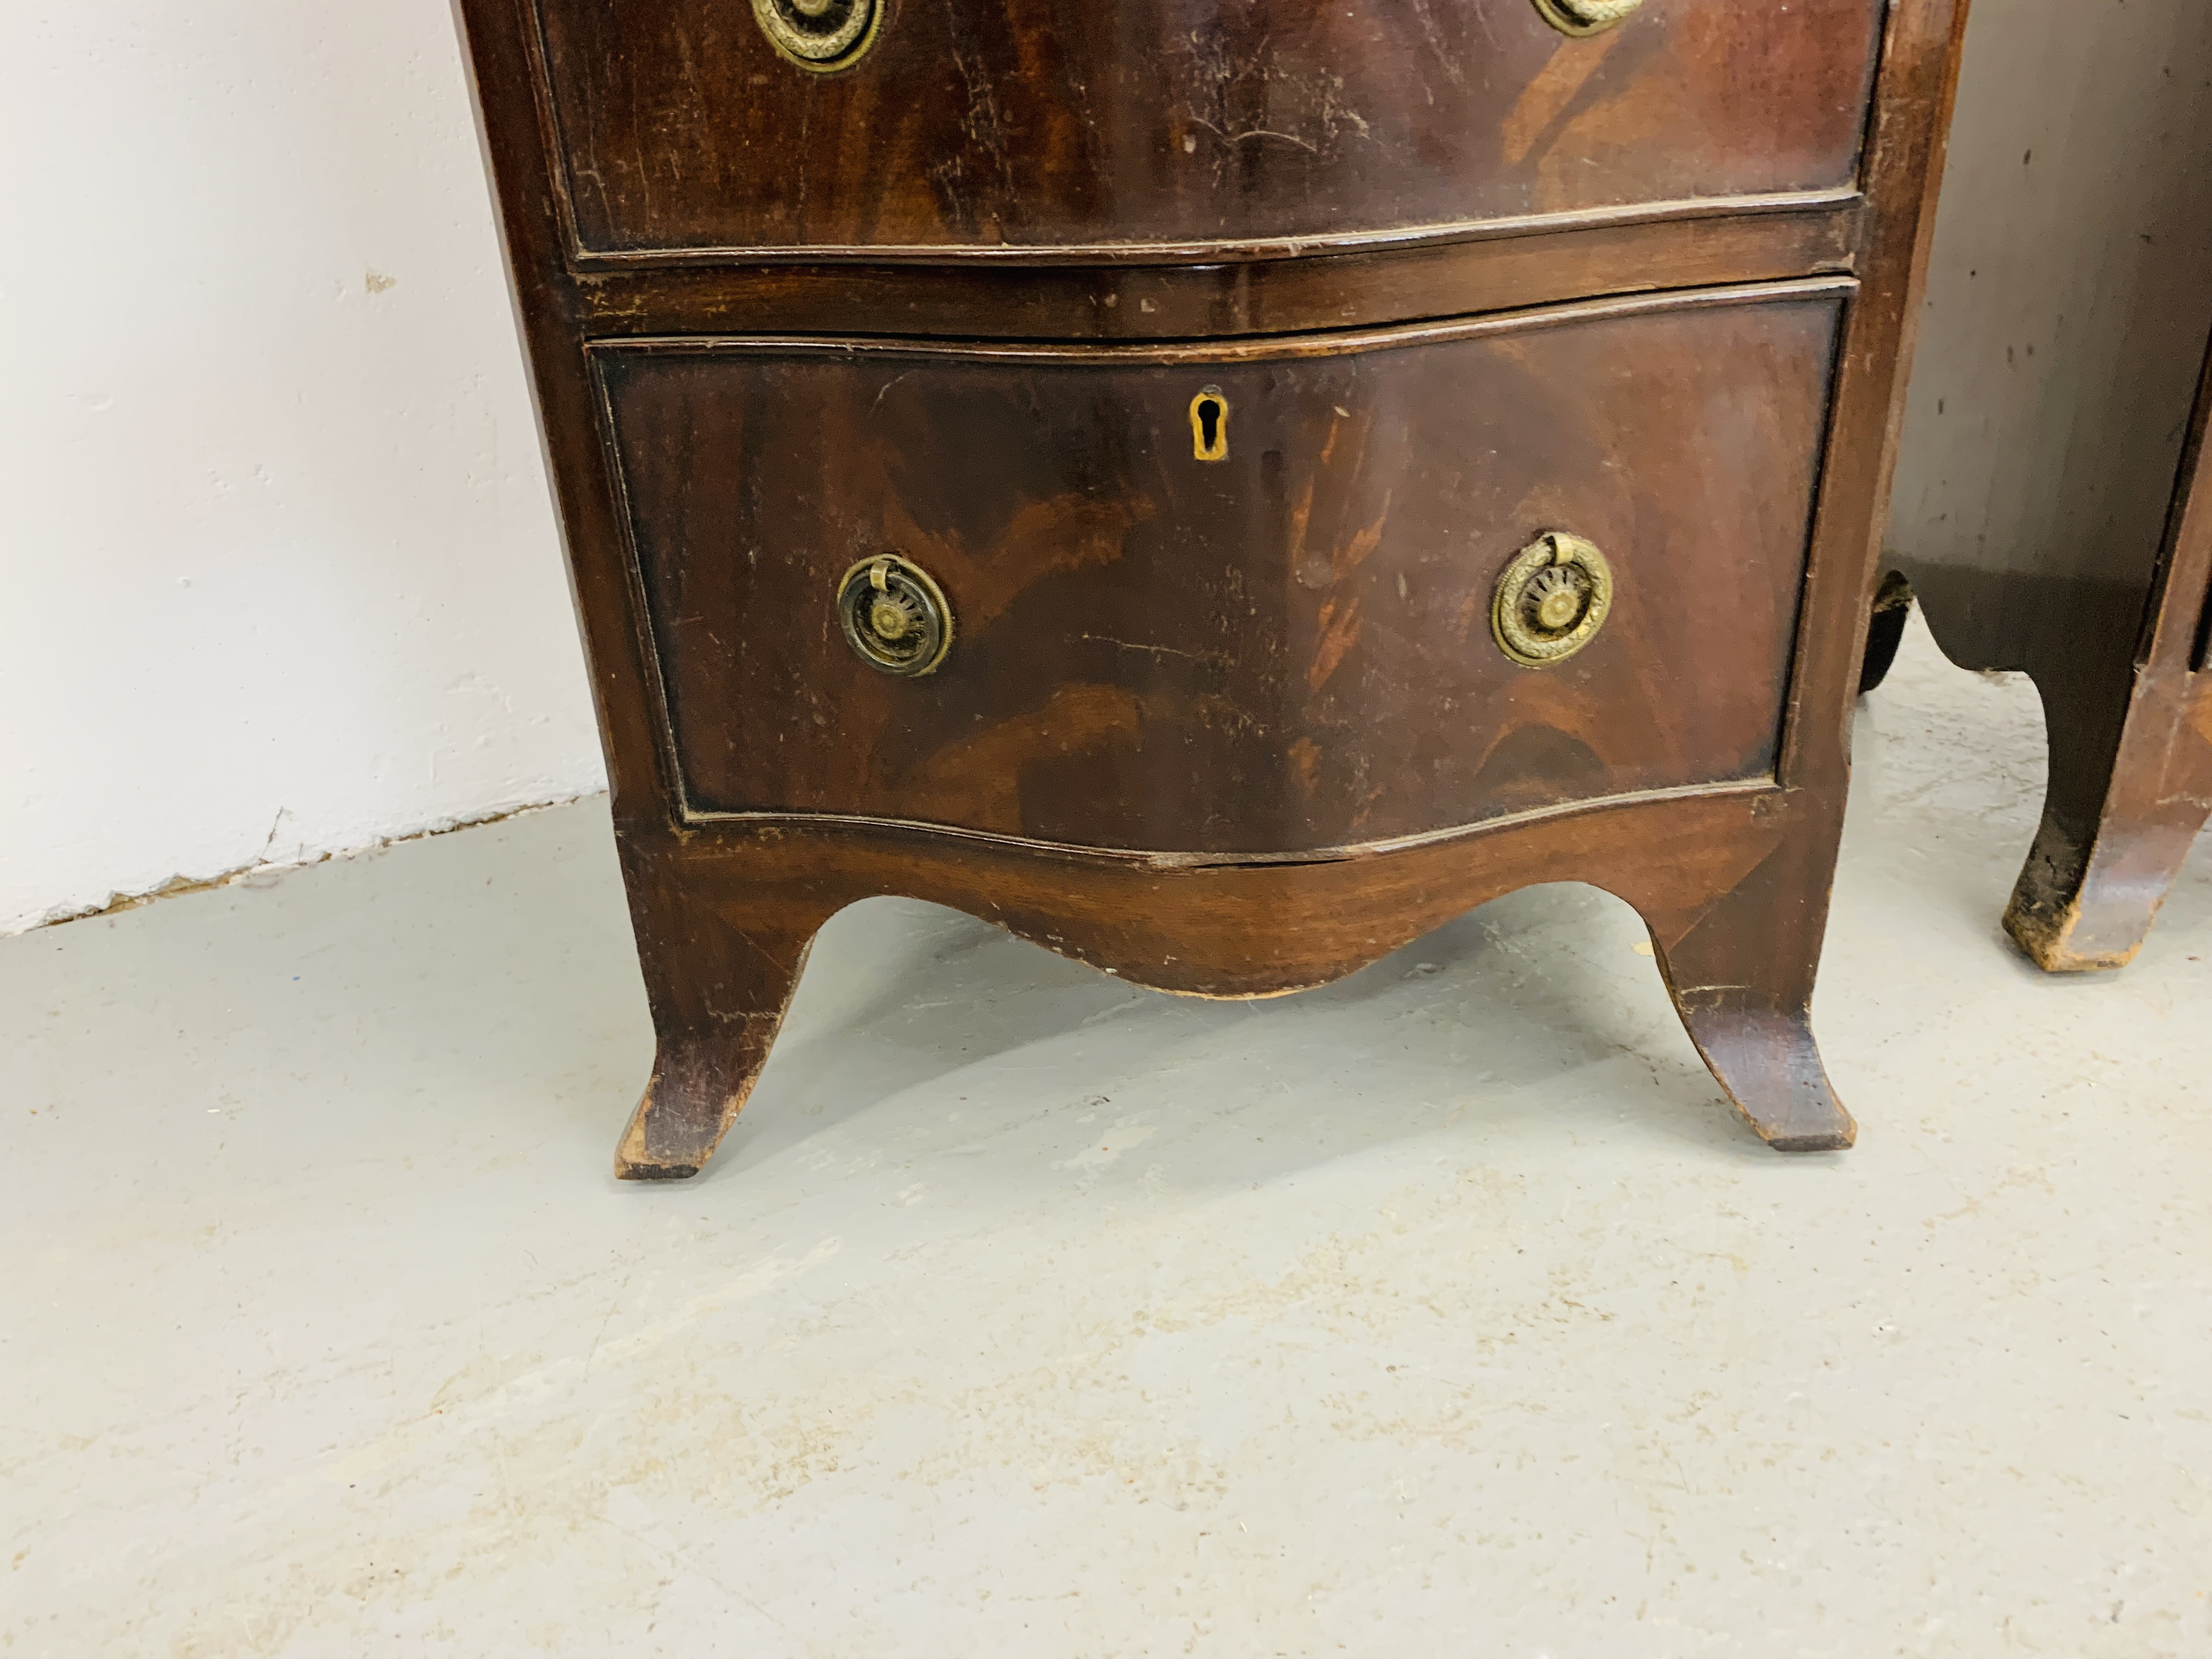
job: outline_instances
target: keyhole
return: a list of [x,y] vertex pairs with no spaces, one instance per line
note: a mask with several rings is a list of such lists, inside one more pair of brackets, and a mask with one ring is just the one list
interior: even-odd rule
[[1202,389],[1192,401],[1190,415],[1195,458],[1204,462],[1217,462],[1227,459],[1228,401],[1218,387],[1209,386]]

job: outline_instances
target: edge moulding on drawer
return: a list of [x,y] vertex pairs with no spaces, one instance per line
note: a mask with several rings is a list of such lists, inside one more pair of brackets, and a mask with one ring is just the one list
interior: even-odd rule
[[[1267,997],[1328,983],[1516,887],[1578,879],[1634,906],[1692,1039],[1752,1128],[1785,1152],[1845,1147],[1856,1128],[1827,1080],[1808,1020],[1842,816],[1847,732],[1963,3],[1807,0],[1777,32],[1743,31],[1731,0],[1436,0],[1441,55],[1423,56],[1375,9],[1149,0],[1071,9],[1027,0],[653,1],[614,10],[559,0],[461,0],[477,89],[609,758],[617,836],[659,1052],[617,1160],[626,1178],[689,1176],[713,1153],[760,1074],[814,933],[843,906],[887,893],[948,904],[1139,984],[1198,996]],[[1331,60],[1373,153],[1262,115],[1267,82],[1196,106],[1160,77],[1164,54],[1238,45],[1232,17],[1275,20],[1274,63]],[[913,94],[951,63],[948,27],[987,43],[962,62],[1062,165],[973,180],[964,138]],[[767,137],[827,143],[835,164],[802,186]]]

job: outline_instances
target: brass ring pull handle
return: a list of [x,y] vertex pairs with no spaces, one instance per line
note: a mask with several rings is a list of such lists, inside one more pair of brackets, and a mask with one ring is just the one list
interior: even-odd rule
[[898,555],[887,553],[858,562],[840,579],[836,600],[840,623],[847,641],[864,662],[884,673],[902,678],[919,678],[933,672],[950,652],[953,629],[951,611],[942,589],[926,572]]
[[1521,551],[1498,580],[1492,603],[1492,633],[1500,649],[1513,661],[1529,667],[1547,667],[1564,661],[1587,646],[1604,624],[1613,597],[1613,580],[1608,563],[1592,543],[1565,532],[1551,532],[1541,536]]
[[752,0],[756,21],[776,50],[789,61],[810,71],[826,72],[845,68],[865,53],[874,42],[884,0]]
[[1592,35],[1618,26],[1639,9],[1644,0],[1533,0],[1537,10],[1551,25],[1567,35],[1579,37]]

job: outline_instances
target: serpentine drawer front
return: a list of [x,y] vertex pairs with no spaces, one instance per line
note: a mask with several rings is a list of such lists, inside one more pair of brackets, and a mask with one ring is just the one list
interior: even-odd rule
[[728,250],[1071,250],[1422,234],[1473,222],[1849,188],[1856,180],[1885,0],[533,0],[574,234],[586,253],[629,255]]
[[[691,811],[854,814],[1113,848],[1274,854],[1394,839],[1609,794],[1759,778],[1774,768],[1843,290],[1833,284],[1629,302],[1240,348],[961,350],[697,340],[598,352],[685,792]],[[1613,593],[1588,644],[1555,664],[1516,659],[1492,626],[1498,583],[1523,547],[1556,530],[1598,548]],[[842,575],[886,553],[937,584],[905,598],[857,582],[865,604],[892,603],[890,626],[933,659],[927,673],[884,672],[879,653],[854,648],[836,600]],[[1530,576],[1579,617],[1586,575],[1548,568]],[[921,611],[944,611],[951,628],[927,635]]]
[[1783,1151],[1843,1148],[1855,1127],[1828,1083],[1808,1020],[1844,800],[1848,721],[1894,441],[1893,410],[1965,0],[460,0],[605,740],[619,848],[658,1051],[616,1163],[629,1179],[687,1176],[708,1158],[759,1079],[812,937],[842,907],[881,894],[947,904],[1136,984],[1203,996],[1271,996],[1331,981],[1516,887],[1579,880],[1633,905],[1692,1040],[1751,1127]]

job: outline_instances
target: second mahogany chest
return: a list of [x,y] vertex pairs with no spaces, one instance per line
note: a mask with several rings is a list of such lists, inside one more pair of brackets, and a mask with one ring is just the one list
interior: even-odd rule
[[1961,667],[2027,672],[2039,695],[2048,740],[2044,809],[2002,921],[2027,957],[2054,973],[2116,969],[2134,958],[2212,805],[2212,457],[2204,447],[2212,396],[2212,11],[2197,0],[2131,0],[2124,7],[2083,7],[2073,0],[2018,0],[1982,13],[1968,40],[1946,202],[1934,238],[1925,310],[1930,337],[1913,379],[1883,586],[1863,683],[1872,690],[1893,659],[1915,598],[1939,646]]

